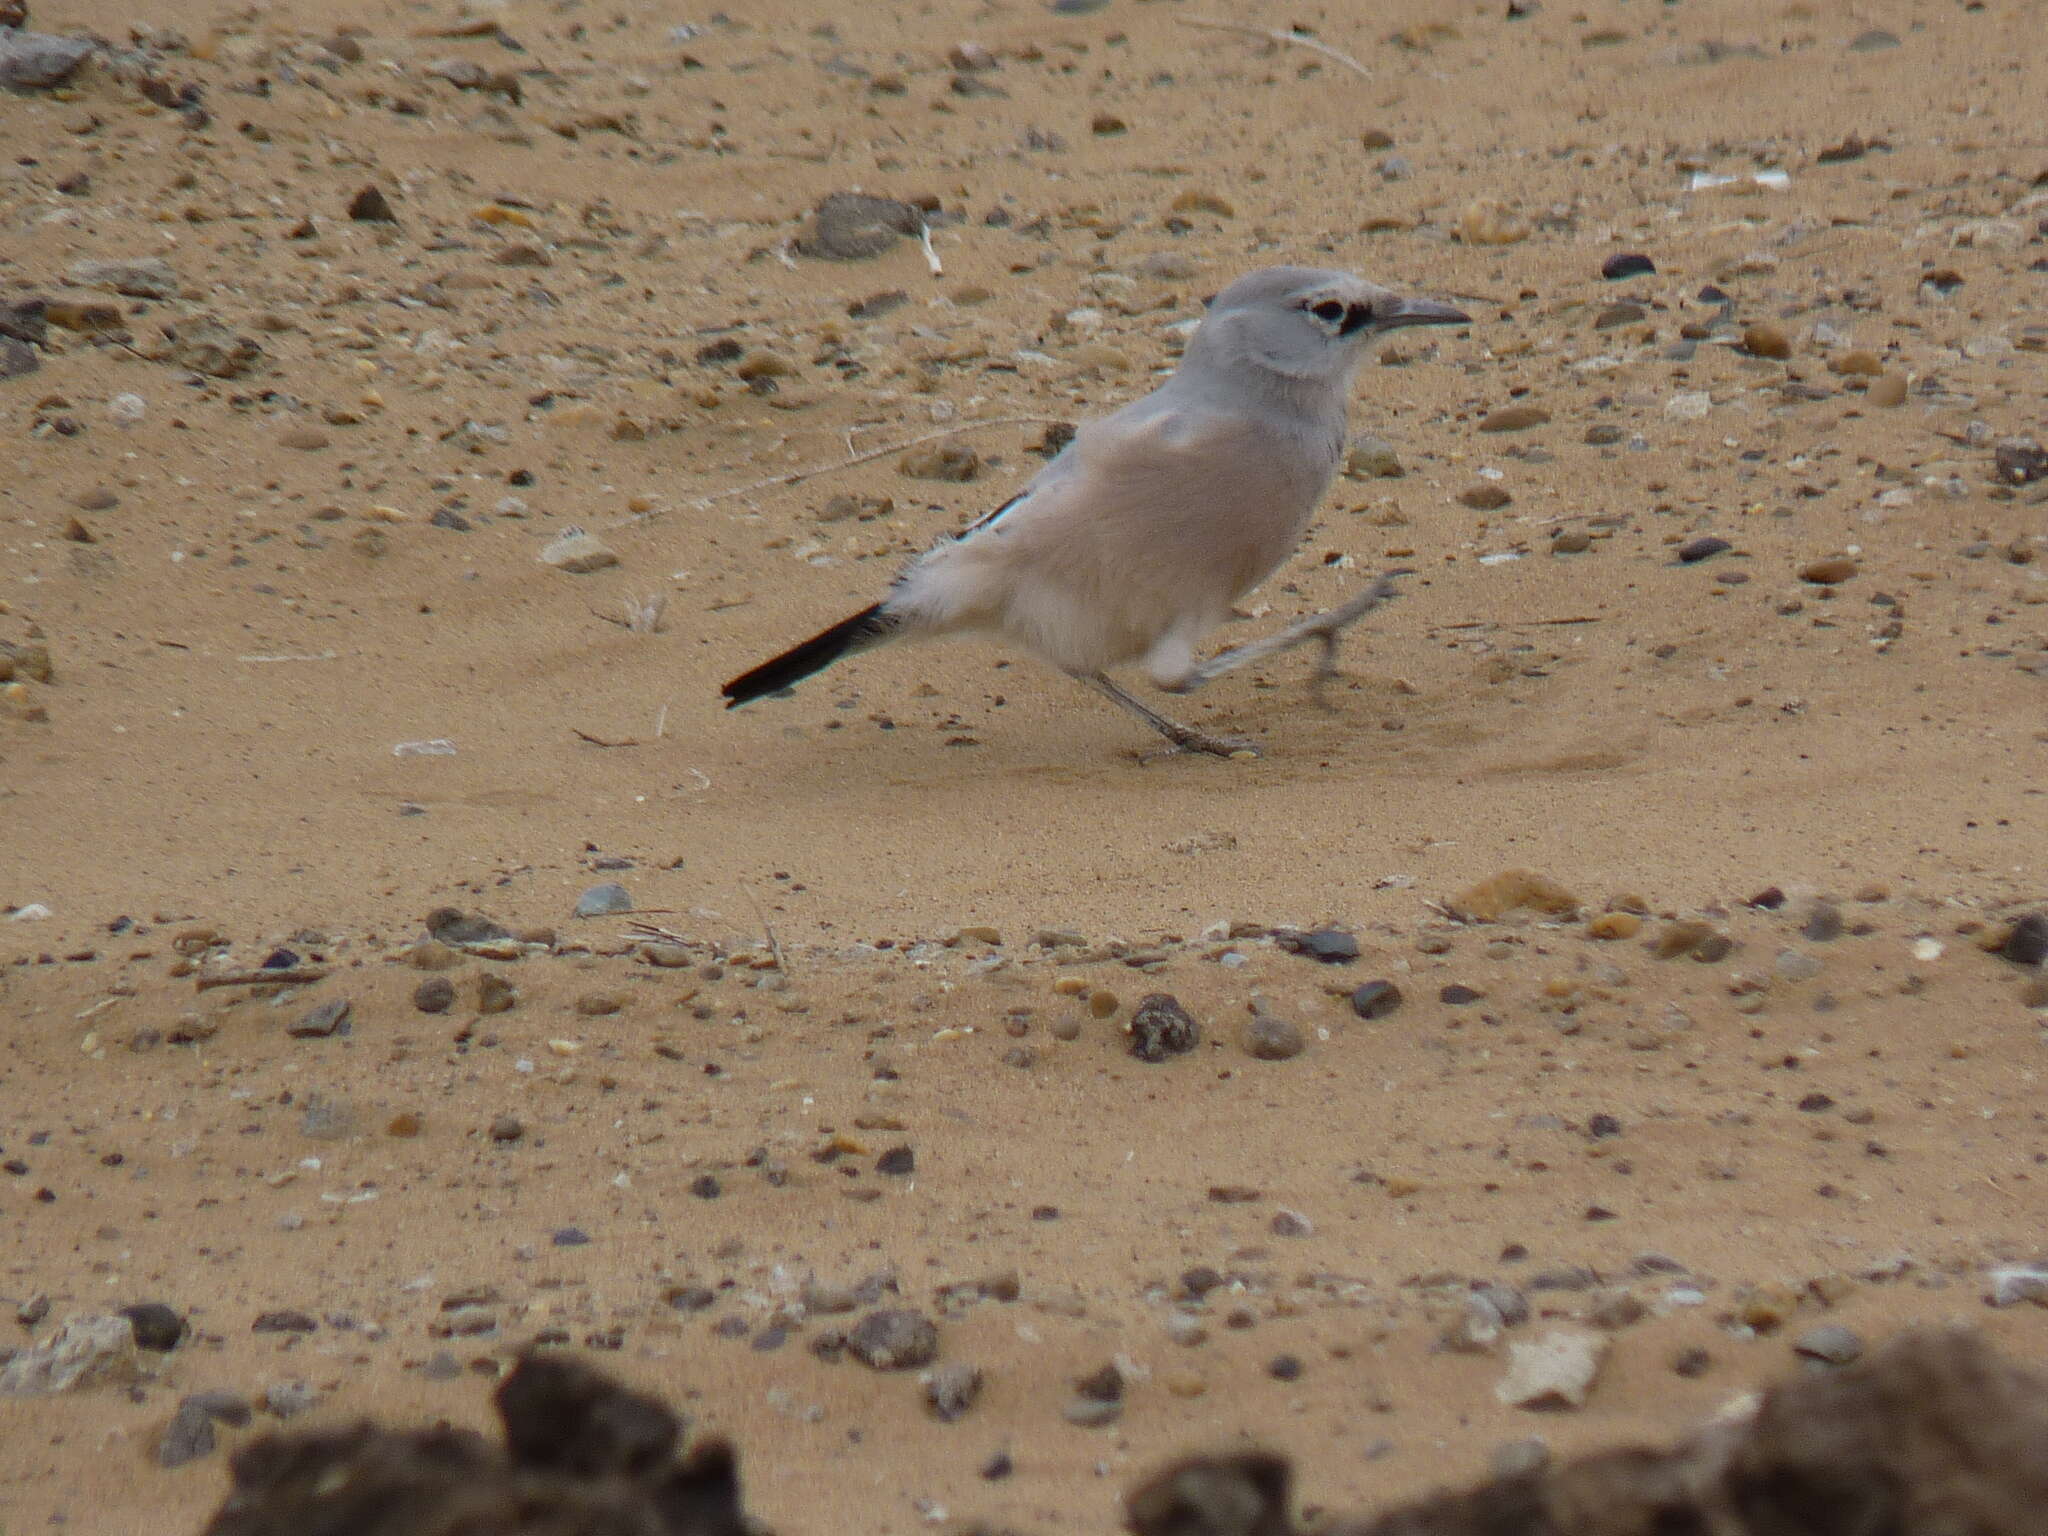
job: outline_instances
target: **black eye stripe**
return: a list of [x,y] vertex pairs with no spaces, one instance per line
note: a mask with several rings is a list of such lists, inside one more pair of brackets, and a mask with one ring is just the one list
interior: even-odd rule
[[1340,330],[1342,334],[1348,335],[1353,333],[1370,322],[1374,316],[1370,305],[1355,303],[1346,308]]

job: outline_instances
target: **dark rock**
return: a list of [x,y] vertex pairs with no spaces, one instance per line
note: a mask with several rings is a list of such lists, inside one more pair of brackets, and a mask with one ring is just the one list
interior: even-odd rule
[[2022,966],[2039,966],[2048,960],[2048,913],[2034,912],[2021,917],[2015,924],[1998,951],[2006,959]]
[[332,998],[318,1005],[284,1028],[287,1035],[294,1038],[321,1038],[350,1033],[349,1022],[352,1010],[351,1001],[345,998]]
[[511,1143],[519,1141],[524,1135],[524,1126],[514,1115],[502,1114],[493,1118],[488,1127],[488,1133],[491,1140],[496,1143]]
[[1590,1116],[1587,1122],[1586,1133],[1589,1139],[1598,1140],[1622,1135],[1623,1126],[1619,1118],[1609,1113],[1602,1112]]
[[1634,253],[1618,253],[1608,257],[1602,264],[1601,274],[1604,279],[1616,281],[1639,276],[1655,274],[1656,269],[1653,261],[1645,255]]
[[1802,936],[1811,941],[1826,942],[1840,937],[1844,930],[1844,922],[1840,909],[1834,903],[1826,901],[1816,901],[1801,928]]
[[347,206],[347,214],[350,219],[359,222],[398,223],[396,215],[383,192],[373,184],[364,187],[355,194]]
[[181,1400],[157,1445],[156,1460],[161,1467],[172,1469],[210,1454],[216,1447],[215,1420],[204,1404],[188,1397]]
[[914,1309],[878,1309],[866,1315],[847,1335],[847,1347],[856,1359],[876,1370],[899,1370],[920,1368],[936,1358],[940,1342],[935,1324]]
[[1326,963],[1346,963],[1358,959],[1361,952],[1357,937],[1338,929],[1326,928],[1305,932],[1281,930],[1274,934],[1276,943],[1283,949]]
[[299,1310],[284,1309],[264,1313],[257,1316],[252,1325],[252,1331],[258,1333],[310,1333],[317,1329],[318,1323],[311,1315]]
[[909,1145],[900,1145],[886,1150],[879,1156],[875,1165],[876,1172],[887,1175],[900,1176],[908,1175],[915,1171],[916,1163],[914,1151]]
[[2029,442],[2020,442],[1999,444],[1994,451],[1994,461],[1998,479],[2007,485],[2024,485],[2048,478],[2048,451]]
[[119,1315],[128,1319],[132,1326],[137,1346],[142,1349],[163,1352],[174,1350],[183,1337],[186,1329],[185,1320],[169,1305],[161,1302],[143,1302],[119,1308]]
[[818,204],[806,233],[797,239],[796,248],[803,255],[834,260],[857,260],[877,257],[906,236],[916,236],[924,226],[924,213],[914,204],[864,193],[840,192],[828,195]]
[[1115,1363],[1111,1362],[1075,1382],[1075,1391],[1080,1398],[1100,1402],[1120,1402],[1126,1391],[1124,1377]]
[[453,982],[445,976],[434,976],[420,982],[413,994],[413,1004],[419,1011],[430,1014],[444,1013],[453,1005],[455,994]]
[[1453,983],[1440,988],[1439,997],[1441,1002],[1454,1006],[1468,1005],[1483,999],[1484,993],[1467,985]]
[[551,1243],[557,1247],[572,1247],[588,1245],[591,1241],[587,1232],[576,1226],[566,1226],[553,1231],[551,1235]]
[[40,358],[31,346],[10,336],[0,336],[0,380],[4,380],[24,376],[40,368]]
[[[1126,1500],[1125,1523],[1134,1536],[1283,1536],[1292,1531],[1292,1467],[1285,1458],[1271,1452],[1252,1450],[1190,1459],[1171,1465],[1136,1488]],[[1403,1529],[1417,1534],[1429,1529],[1450,1536],[1461,1528],[1415,1525]],[[1533,1524],[1525,1528],[1533,1534],[1540,1528]],[[1502,1525],[1502,1532],[1518,1528]]]
[[1353,1011],[1361,1019],[1372,1020],[1384,1017],[1395,1011],[1403,1002],[1403,995],[1398,986],[1390,980],[1378,979],[1364,984],[1353,991],[1349,1000]]
[[1734,548],[1730,542],[1715,536],[1705,536],[1688,541],[1679,547],[1678,558],[1682,563],[1691,564],[1706,560]]
[[11,28],[0,31],[0,86],[17,89],[48,88],[63,84],[99,46],[89,38],[62,36]]
[[1163,1062],[1171,1056],[1192,1051],[1200,1042],[1200,1026],[1170,993],[1154,993],[1142,998],[1132,1016],[1129,1028],[1129,1053],[1140,1060],[1153,1063]]

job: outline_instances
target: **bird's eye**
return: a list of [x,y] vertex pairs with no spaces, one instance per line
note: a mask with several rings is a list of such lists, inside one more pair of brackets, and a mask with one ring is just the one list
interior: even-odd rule
[[1318,318],[1329,324],[1339,324],[1345,319],[1346,310],[1343,304],[1333,300],[1325,300],[1311,306],[1311,312]]

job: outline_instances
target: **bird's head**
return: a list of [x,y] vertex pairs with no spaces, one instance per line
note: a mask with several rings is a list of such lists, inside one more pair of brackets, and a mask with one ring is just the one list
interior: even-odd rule
[[1470,317],[1453,306],[1433,300],[1401,295],[1343,271],[1275,266],[1246,275],[1213,298],[1190,349],[1190,357],[1225,366],[1250,366],[1297,381],[1344,380],[1373,340],[1390,331],[1408,326],[1466,324]]

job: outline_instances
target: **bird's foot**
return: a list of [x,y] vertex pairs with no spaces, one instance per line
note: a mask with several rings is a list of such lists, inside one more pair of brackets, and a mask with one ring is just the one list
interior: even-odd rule
[[1200,753],[1228,759],[1247,760],[1256,759],[1261,755],[1257,746],[1246,738],[1212,735],[1182,726],[1178,732],[1167,733],[1169,745],[1154,751],[1139,754],[1140,765],[1148,765],[1157,760],[1195,753]]

